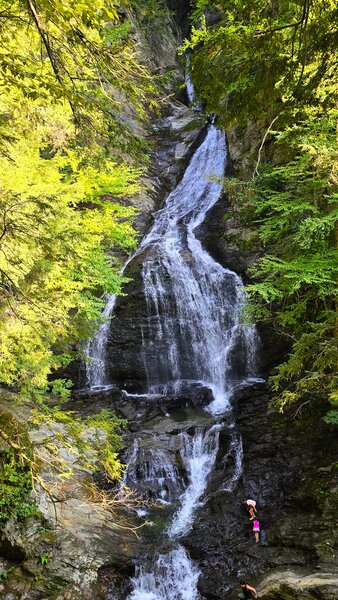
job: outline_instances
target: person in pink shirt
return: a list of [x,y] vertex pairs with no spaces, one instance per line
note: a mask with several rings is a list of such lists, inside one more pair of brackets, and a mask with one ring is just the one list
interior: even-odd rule
[[257,518],[253,522],[253,530],[255,537],[255,541],[258,542],[259,542],[260,538],[260,523]]

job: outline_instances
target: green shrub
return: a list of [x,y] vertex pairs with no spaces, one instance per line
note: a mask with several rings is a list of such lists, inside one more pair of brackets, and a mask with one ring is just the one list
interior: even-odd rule
[[28,496],[32,488],[30,469],[20,461],[16,456],[14,450],[8,449],[1,451],[0,474],[0,528],[12,517],[22,520],[36,514],[36,504],[28,498]]

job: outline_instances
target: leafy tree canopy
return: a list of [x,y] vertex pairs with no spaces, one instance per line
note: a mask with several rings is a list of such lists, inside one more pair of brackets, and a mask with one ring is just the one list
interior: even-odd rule
[[[336,330],[336,301],[337,279],[336,232],[338,185],[337,100],[338,68],[338,7],[334,0],[269,1],[257,0],[195,0],[191,39],[185,42],[182,50],[192,49],[192,72],[199,95],[207,110],[218,114],[220,122],[226,127],[240,125],[243,129],[249,121],[256,121],[258,130],[266,129],[251,177],[246,181],[227,180],[226,184],[239,202],[242,221],[251,226],[266,253],[252,268],[255,281],[249,288],[254,316],[259,319],[271,319],[276,329],[289,337],[292,349],[287,360],[279,366],[272,380],[276,395],[276,403],[281,410],[291,402],[306,402],[318,397],[335,405],[325,418],[330,423],[338,422],[336,374],[337,341]],[[264,155],[264,144],[268,139],[270,151]]]
[[[94,138],[102,145],[125,148],[130,152],[137,149],[140,142],[121,117],[121,110],[127,101],[135,113],[143,119],[146,115],[146,107],[153,104],[154,83],[147,70],[140,61],[135,51],[128,31],[130,22],[120,23],[115,2],[100,0],[94,3],[86,0],[80,2],[40,0],[0,0],[0,90],[2,95],[13,92],[31,100],[39,100],[40,105],[50,102],[68,104],[78,133],[82,135],[82,143],[89,145]],[[8,115],[5,110],[2,114],[2,123],[5,127]],[[8,135],[6,126],[3,135]]]
[[138,172],[125,166],[107,162],[102,170],[90,164],[83,168],[76,151],[67,149],[47,159],[42,156],[44,145],[38,132],[26,139],[22,138],[11,145],[9,155],[0,159],[0,168],[3,174],[0,195],[2,218],[0,240],[0,283],[1,287],[0,308],[2,315],[0,328],[1,380],[10,385],[19,384],[22,392],[30,393],[47,387],[47,376],[51,370],[66,364],[73,356],[72,347],[92,333],[102,306],[102,293],[119,293],[122,280],[118,273],[119,265],[111,254],[112,248],[131,249],[135,241],[135,233],[129,222],[135,211],[100,198],[105,194],[117,196],[138,190],[135,182]]
[[[71,440],[82,461],[97,461],[113,479],[121,477],[122,467],[117,457],[121,439],[121,422],[108,412],[82,422],[77,415],[60,410],[56,403],[69,397],[71,382],[59,379],[50,381],[52,373],[83,354],[83,341],[94,333],[100,321],[104,293],[121,294],[121,260],[136,244],[136,235],[132,225],[134,209],[118,202],[118,198],[134,194],[139,190],[138,180],[145,162],[145,143],[139,133],[150,109],[155,106],[156,87],[153,78],[136,53],[131,23],[120,9],[128,3],[105,0],[91,1],[0,0],[0,363],[0,382],[17,390],[20,398],[37,400],[38,416],[46,425],[63,423],[63,441]],[[39,470],[26,439],[17,442],[9,424],[3,420],[0,436],[9,448],[3,470],[9,487],[0,491],[0,513],[21,515],[17,508],[29,489],[29,477],[40,481]],[[45,406],[46,391],[53,393],[53,408]],[[4,497],[8,492],[14,508],[11,514]],[[82,436],[85,428],[93,433],[90,439]]]
[[120,21],[115,2],[51,2],[47,0],[0,0],[0,134],[2,150],[0,156],[1,181],[0,186],[0,382],[18,387],[20,394],[40,396],[49,388],[48,379],[51,372],[71,361],[80,350],[82,341],[93,333],[100,317],[103,293],[119,293],[122,280],[119,274],[120,266],[114,255],[130,251],[136,241],[131,222],[135,211],[114,202],[116,198],[137,192],[140,167],[124,164],[123,158],[143,163],[142,141],[127,124],[122,108],[136,118],[143,119],[154,100],[155,87],[152,78],[137,56],[130,33],[131,25],[128,20]]

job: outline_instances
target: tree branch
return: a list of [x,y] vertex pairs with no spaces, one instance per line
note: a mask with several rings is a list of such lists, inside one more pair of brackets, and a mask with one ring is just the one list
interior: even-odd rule
[[286,25],[278,27],[272,29],[258,30],[254,32],[253,36],[256,37],[263,35],[269,34],[289,28],[293,28],[294,27],[296,28],[302,24],[302,20],[300,20],[295,23],[293,23]]
[[38,14],[32,1],[31,0],[27,0],[27,5],[35,23],[48,55],[51,65],[58,82],[62,85],[62,79],[60,75],[59,70],[54,58],[52,49],[49,42],[48,34],[41,25],[40,23]]
[[265,133],[260,146],[258,153],[258,157],[252,177],[254,179],[256,175],[259,175],[258,168],[261,158],[261,152],[262,150],[267,137],[273,125],[279,117],[279,115],[277,115],[272,121],[269,126]]

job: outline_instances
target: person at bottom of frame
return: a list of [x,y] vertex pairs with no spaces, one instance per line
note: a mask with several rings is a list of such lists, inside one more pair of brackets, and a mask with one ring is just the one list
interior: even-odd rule
[[247,584],[244,580],[241,580],[240,583],[242,590],[238,595],[239,600],[247,600],[252,599],[257,597],[257,593],[255,589],[251,586]]

